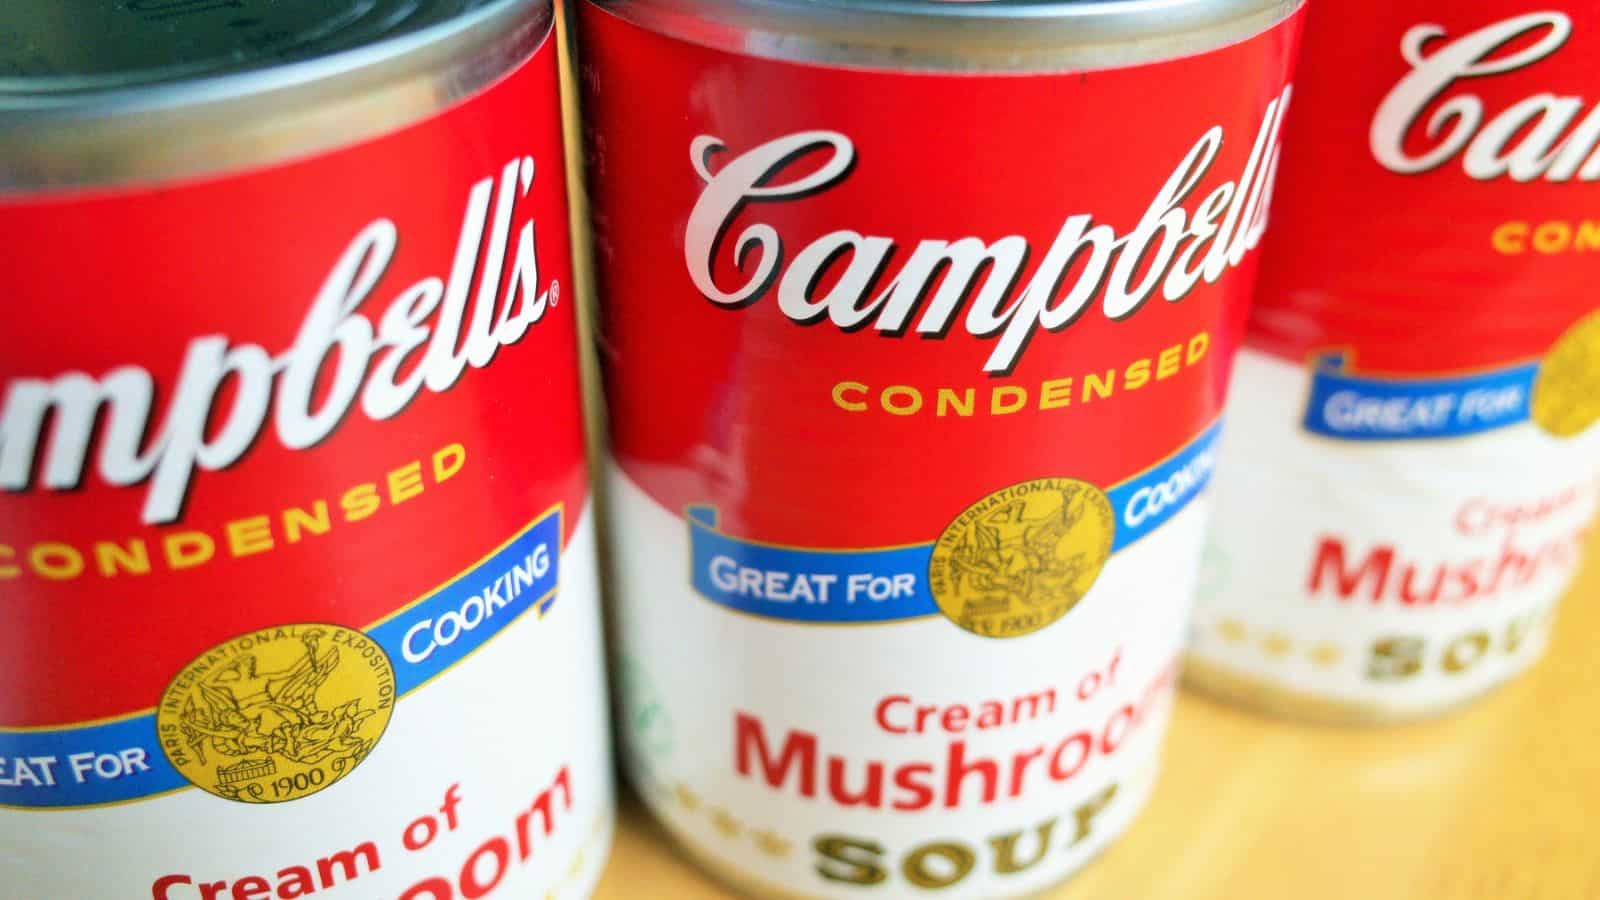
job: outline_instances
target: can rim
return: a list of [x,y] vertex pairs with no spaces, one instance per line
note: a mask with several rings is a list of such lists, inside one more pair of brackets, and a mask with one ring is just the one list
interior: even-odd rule
[[167,184],[279,164],[354,145],[428,119],[478,93],[516,69],[555,38],[552,0],[492,0],[457,17],[305,59],[247,70],[137,86],[31,97],[8,106],[3,94],[0,103],[0,204],[16,197],[59,198],[90,190]]
[[[599,8],[654,30],[707,47],[778,59],[871,68],[1033,72],[1084,70],[1151,61],[1211,50],[1245,38],[1290,17],[1306,0],[587,0]],[[720,27],[704,28],[707,19]]]
[[479,6],[416,29],[378,36],[366,42],[301,59],[238,69],[206,69],[169,78],[156,74],[173,69],[154,69],[150,80],[107,83],[108,78],[92,76],[52,76],[0,77],[0,127],[37,118],[82,120],[109,117],[145,111],[203,105],[302,88],[355,72],[371,72],[391,68],[402,72],[431,48],[471,42],[483,29],[514,21],[540,0],[491,0]]

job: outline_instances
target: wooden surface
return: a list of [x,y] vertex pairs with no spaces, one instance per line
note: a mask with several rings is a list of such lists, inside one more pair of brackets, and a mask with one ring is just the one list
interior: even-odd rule
[[[1155,798],[1128,834],[1049,900],[1600,900],[1600,564],[1600,552],[1590,552],[1590,563],[1560,609],[1550,653],[1529,674],[1465,710],[1442,720],[1383,730],[1318,727],[1268,719],[1185,692],[1180,697]],[[614,856],[597,896],[602,900],[715,900],[733,896],[678,857],[632,797],[626,797]]]

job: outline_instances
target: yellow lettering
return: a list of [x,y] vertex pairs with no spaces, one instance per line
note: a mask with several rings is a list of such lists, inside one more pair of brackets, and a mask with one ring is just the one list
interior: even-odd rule
[[1542,254],[1549,255],[1562,252],[1570,245],[1572,234],[1571,228],[1567,223],[1559,221],[1541,223],[1534,231],[1532,243],[1535,250]]
[[1040,409],[1050,409],[1069,406],[1071,402],[1071,389],[1074,381],[1072,377],[1048,380],[1042,383],[1040,395]]
[[167,535],[163,540],[164,553],[170,568],[175,570],[193,567],[205,563],[214,556],[215,543],[211,537],[203,532],[190,531]]
[[1157,360],[1156,379],[1161,380],[1171,377],[1179,372],[1181,354],[1183,350],[1183,345],[1174,345],[1161,351]]
[[1092,824],[1096,817],[1106,808],[1117,793],[1119,785],[1113,782],[1079,806],[1073,812],[1076,826],[1073,838],[1069,846],[1074,846],[1090,836],[1092,832]]
[[[1025,389],[1014,386],[1002,385],[994,388],[991,394],[991,415],[1001,415],[1015,413],[1027,405],[1028,395]],[[1010,398],[1014,401],[1009,406],[1003,398]]]
[[[923,399],[920,392],[910,386],[894,385],[884,389],[879,397],[885,411],[895,415],[906,416],[915,414],[923,406]],[[903,397],[908,399],[903,403],[897,404],[894,398]]]
[[836,405],[845,411],[858,412],[864,411],[868,408],[866,403],[859,400],[850,400],[845,397],[847,392],[853,392],[864,396],[868,389],[867,385],[853,381],[844,381],[835,385],[832,391],[832,397]]
[[459,443],[454,443],[434,453],[432,457],[433,472],[436,483],[441,483],[457,474],[465,464],[466,452],[464,446]]
[[1108,369],[1103,375],[1096,373],[1089,373],[1086,377],[1081,400],[1086,403],[1096,399],[1109,398],[1114,391],[1116,382],[1116,370]]
[[1600,250],[1600,222],[1593,220],[1585,220],[1579,223],[1573,249],[1580,252],[1589,252]]
[[270,551],[275,546],[268,517],[263,515],[229,522],[224,526],[229,547],[233,556],[240,557]]
[[94,551],[97,567],[101,574],[108,577],[117,575],[119,569],[132,574],[150,574],[151,568],[148,550],[145,541],[133,538],[125,548],[113,542],[99,542],[94,545]]
[[1479,661],[1489,650],[1491,643],[1491,636],[1483,630],[1466,634],[1452,642],[1446,649],[1443,666],[1447,673],[1456,674],[1466,671]]
[[1202,331],[1194,336],[1189,342],[1185,358],[1185,365],[1193,365],[1203,358],[1208,350],[1210,341],[1209,333]]
[[947,409],[953,409],[958,416],[972,416],[975,408],[975,391],[970,388],[965,389],[959,399],[955,391],[949,388],[940,388],[937,394],[937,415],[941,417],[947,415]]
[[29,551],[29,565],[38,575],[51,580],[63,580],[76,577],[81,574],[85,566],[84,558],[77,550],[66,544],[48,542],[35,545]]
[[381,501],[377,492],[377,485],[373,483],[365,483],[351,488],[342,495],[340,503],[347,522],[355,522],[371,516],[381,507]]
[[[966,877],[975,866],[976,856],[971,849],[962,844],[954,842],[936,842],[919,846],[905,857],[902,863],[902,873],[908,882],[920,888],[935,890],[952,885]],[[930,864],[929,860],[936,857],[941,861]]]
[[1128,366],[1124,372],[1123,388],[1130,391],[1140,389],[1150,381],[1151,362],[1147,357],[1136,361]]
[[[312,505],[312,512],[308,514],[303,508],[290,508],[285,511],[283,517],[284,528],[288,542],[292,544],[300,541],[306,532],[315,535],[326,534],[331,528],[328,506],[325,500],[317,500]],[[438,472],[436,455],[436,472]]]
[[1526,241],[1531,228],[1529,223],[1520,221],[1509,221],[1495,228],[1491,235],[1491,244],[1496,251],[1505,255],[1520,255],[1526,251]]
[[421,466],[419,461],[414,461],[387,473],[387,483],[390,501],[395,505],[405,502],[421,494],[424,488],[421,476]]
[[[20,576],[21,571],[15,564],[8,564],[4,565],[0,565],[0,578],[7,579],[14,579]],[[14,548],[8,545],[0,545],[0,558],[16,560],[16,552]]]

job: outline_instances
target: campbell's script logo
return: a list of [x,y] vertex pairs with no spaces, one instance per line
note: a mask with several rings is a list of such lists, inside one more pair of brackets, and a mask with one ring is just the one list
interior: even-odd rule
[[1400,53],[1412,69],[1383,100],[1372,123],[1369,139],[1371,152],[1382,166],[1401,175],[1428,172],[1460,156],[1463,170],[1475,180],[1505,177],[1521,183],[1541,178],[1553,182],[1600,180],[1600,109],[1588,108],[1584,98],[1541,91],[1497,111],[1488,111],[1482,98],[1468,90],[1471,81],[1524,69],[1557,53],[1570,39],[1573,28],[1569,16],[1552,10],[1516,16],[1450,40],[1443,27],[1427,23],[1410,28],[1401,39]]
[[[685,262],[694,285],[712,303],[735,309],[757,302],[776,284],[777,304],[784,315],[800,325],[829,321],[842,330],[870,327],[889,335],[901,335],[915,321],[914,331],[922,335],[946,333],[966,303],[964,327],[970,335],[997,341],[983,370],[1009,374],[1037,331],[1058,331],[1070,325],[1099,296],[1104,314],[1115,321],[1131,316],[1158,291],[1169,303],[1183,299],[1198,283],[1214,283],[1260,242],[1279,154],[1279,137],[1290,88],[1268,105],[1243,172],[1195,201],[1190,199],[1211,172],[1225,137],[1221,126],[1209,128],[1193,145],[1158,189],[1140,221],[1125,235],[1089,214],[1068,215],[1046,254],[1020,292],[1015,291],[1031,249],[1028,237],[1012,234],[989,241],[973,236],[921,239],[893,273],[886,271],[899,249],[895,238],[842,229],[826,233],[787,259],[783,238],[772,224],[756,221],[745,226],[727,251],[726,239],[740,212],[777,202],[800,202],[840,184],[856,168],[856,147],[847,135],[823,130],[792,133],[746,151],[712,171],[711,158],[727,149],[722,140],[704,134],[691,142],[691,162],[705,185],[692,210],[685,237]],[[730,252],[741,277],[738,284],[720,284],[713,273],[719,252]],[[784,180],[786,168],[824,155],[802,175]],[[837,265],[844,267],[820,297],[818,287]],[[1060,296],[1069,271],[1077,274]]]
[[[526,197],[535,177],[534,160],[525,156],[504,166],[490,215],[495,178],[481,179],[470,190],[451,268],[446,277],[428,277],[393,292],[387,306],[369,317],[360,308],[379,288],[401,242],[398,226],[388,218],[376,218],[354,236],[314,297],[292,346],[275,355],[257,344],[237,343],[219,333],[190,340],[155,437],[145,437],[155,421],[156,379],[148,369],[133,364],[114,368],[98,377],[82,372],[12,380],[0,408],[0,489],[27,491],[37,470],[45,489],[68,490],[81,484],[91,448],[98,447],[98,475],[113,486],[150,483],[141,519],[149,525],[178,520],[197,470],[221,470],[238,461],[270,420],[278,439],[287,449],[308,449],[330,435],[355,404],[373,421],[397,416],[424,389],[442,393],[456,384],[467,367],[487,367],[501,348],[518,342],[558,299],[559,285],[553,281],[540,292],[534,221],[526,219],[512,240],[513,217],[518,200]],[[236,386],[231,405],[218,409],[219,394],[229,380]],[[36,458],[50,422],[54,429],[41,466]],[[501,284],[507,261],[512,265],[502,293]]]

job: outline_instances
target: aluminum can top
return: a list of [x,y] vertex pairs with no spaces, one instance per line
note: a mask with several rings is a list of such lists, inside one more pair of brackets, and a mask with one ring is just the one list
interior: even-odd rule
[[425,117],[487,85],[525,57],[553,21],[550,0],[98,0],[66,4],[48,0],[10,0],[0,4],[0,132],[7,139],[0,160],[0,193],[36,188],[157,181],[283,161],[376,136]]

